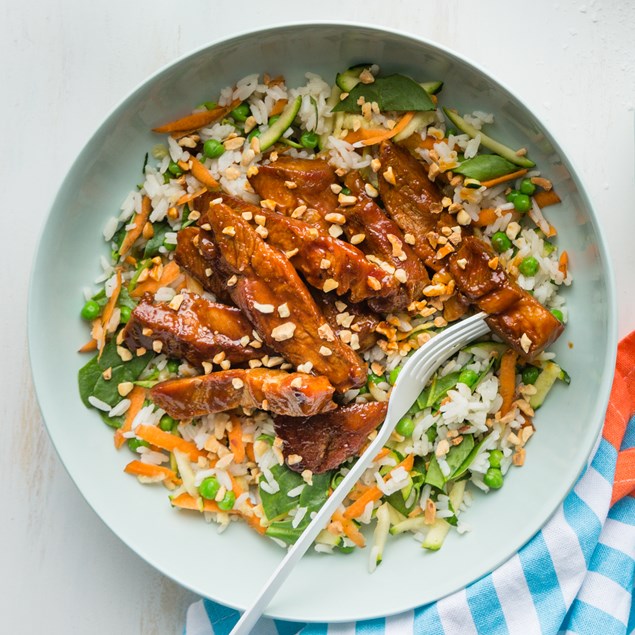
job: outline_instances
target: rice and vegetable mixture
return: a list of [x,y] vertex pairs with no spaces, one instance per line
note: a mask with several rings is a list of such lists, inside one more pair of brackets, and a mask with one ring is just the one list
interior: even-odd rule
[[[157,142],[146,155],[138,182],[102,232],[111,249],[111,259],[101,257],[103,272],[86,291],[82,317],[92,323],[91,339],[81,350],[95,355],[79,372],[80,397],[114,429],[115,446],[133,453],[125,470],[144,484],[163,484],[174,507],[199,513],[223,530],[238,519],[282,545],[293,543],[347,471],[385,414],[383,407],[408,355],[479,303],[459,275],[473,265],[461,252],[461,244],[484,244],[485,270],[527,302],[539,301],[558,328],[569,319],[560,288],[571,283],[566,252],[558,253],[555,229],[541,211],[560,200],[523,149],[513,151],[491,138],[495,116],[478,110],[462,115],[440,106],[442,82],[420,83],[401,75],[382,76],[377,66],[352,68],[338,75],[334,86],[308,72],[304,86],[288,87],[283,77],[253,74],[226,88],[186,116],[156,129]],[[525,448],[535,429],[531,420],[555,381],[569,378],[527,330],[507,339],[503,320],[485,340],[469,345],[442,366],[397,426],[390,440],[316,541],[316,551],[345,553],[368,545],[371,570],[380,562],[388,535],[409,532],[427,549],[439,549],[452,526],[461,534],[470,528],[462,515],[470,505],[474,488],[486,491],[502,488],[508,471],[525,463]],[[265,265],[249,261],[212,285],[218,267],[204,263],[198,268],[178,252],[194,245],[195,259],[208,247],[223,264],[228,260],[222,241],[246,236],[300,271],[299,284],[320,285],[313,293],[325,364],[334,364],[340,345],[358,361],[365,375],[337,386],[333,402],[309,412],[301,409],[315,396],[309,389],[322,373],[312,362],[298,363],[291,347],[297,324],[290,321],[264,333],[260,318],[293,319],[294,302],[268,303],[236,294],[237,279],[252,266],[255,280]],[[355,280],[346,295],[328,257],[318,260],[326,278],[298,261],[304,252],[279,246],[275,221],[279,212],[294,220],[296,232],[359,258],[356,267],[375,266],[380,274],[368,276],[362,303],[354,302]],[[425,247],[388,196],[410,193],[397,168],[414,160],[421,180],[440,193],[428,212],[450,220],[425,234]],[[384,222],[390,222],[388,255],[379,257],[371,244],[373,226],[353,228],[352,210],[362,203]],[[277,385],[262,397],[253,383],[256,372],[304,391],[298,404],[276,405]],[[313,201],[297,166],[320,164],[334,179]],[[406,259],[415,260],[424,283],[408,286],[408,303],[392,304],[383,279],[402,291],[413,278]],[[315,446],[317,430],[329,430],[312,470],[300,450],[303,433]],[[341,432],[356,417],[368,423],[351,454]],[[269,196],[262,196],[266,166],[283,170]],[[222,323],[228,348],[205,348]],[[220,212],[236,214],[236,224],[212,227]],[[151,314],[166,322],[161,337],[144,321]],[[214,381],[199,408],[201,377]],[[174,406],[187,381],[186,397]],[[387,164],[390,154],[402,163]]]

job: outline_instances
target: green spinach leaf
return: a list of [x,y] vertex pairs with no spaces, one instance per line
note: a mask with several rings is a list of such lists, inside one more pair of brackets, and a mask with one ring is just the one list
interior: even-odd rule
[[[136,381],[153,356],[151,351],[140,357],[134,356],[129,362],[123,362],[116,350],[117,346],[114,336],[105,346],[100,360],[97,355],[79,370],[78,377],[80,396],[84,404],[88,407],[92,407],[87,399],[91,395],[113,407],[122,399],[117,389],[119,383]],[[108,368],[112,369],[111,379],[106,381],[101,373]]]
[[399,74],[395,74],[386,77],[378,78],[371,84],[358,83],[351,91],[348,96],[333,108],[333,112],[361,113],[361,106],[358,102],[362,96],[366,103],[376,102],[381,112],[392,111],[430,111],[435,109],[435,105],[426,91],[416,82],[410,78]]
[[457,445],[452,447],[447,454],[446,460],[450,469],[450,474],[448,479],[452,479],[454,475],[462,465],[474,447],[474,440],[473,435],[467,434],[463,436],[463,440]]
[[117,429],[123,425],[125,416],[109,417],[107,412],[102,411],[98,411],[103,421],[110,427]]
[[166,222],[161,223],[155,223],[153,226],[154,234],[148,241],[145,246],[143,257],[146,258],[151,258],[155,256],[159,253],[159,249],[164,243],[166,233],[173,231],[169,224]]
[[513,172],[519,170],[518,166],[495,154],[483,154],[464,161],[456,168],[453,171],[464,176],[481,181],[485,181],[499,177]]
[[445,482],[445,478],[441,470],[437,460],[436,456],[433,456],[429,464],[428,469],[425,480],[425,483],[430,485],[438,489],[443,489]]
[[451,476],[452,480],[457,480],[461,478],[467,471],[481,449],[483,445],[487,439],[487,434],[479,443],[475,445],[467,456],[458,468],[454,472]]
[[[292,509],[298,506],[298,499],[289,497],[287,492],[305,483],[301,476],[284,465],[276,465],[271,468],[272,475],[280,487],[279,491],[272,495],[259,487],[259,490],[265,514],[270,521],[275,519],[287,513]],[[266,481],[263,476],[260,480],[260,484]]]

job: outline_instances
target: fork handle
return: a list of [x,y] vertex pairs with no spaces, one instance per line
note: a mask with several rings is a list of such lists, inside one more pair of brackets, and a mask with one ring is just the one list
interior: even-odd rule
[[[336,510],[388,439],[398,421],[408,409],[412,403],[404,404],[403,400],[390,399],[387,416],[377,435],[304,530],[299,538],[276,568],[254,602],[243,614],[229,635],[248,635],[272,599],[294,568],[296,563],[305,553]],[[417,375],[417,380],[423,386],[442,362],[471,340],[489,330],[484,321],[486,314],[480,313],[446,329],[439,337],[431,339],[430,344],[421,349],[421,357],[431,358]],[[415,354],[406,363],[400,375],[407,376],[410,368],[416,369],[423,360]],[[399,380],[392,390],[397,390]]]

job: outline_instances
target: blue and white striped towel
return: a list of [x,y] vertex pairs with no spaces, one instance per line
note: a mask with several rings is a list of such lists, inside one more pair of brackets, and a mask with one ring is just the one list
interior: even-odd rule
[[[635,393],[635,332],[620,343],[616,374],[602,438],[589,467],[546,526],[502,566],[466,588],[436,602],[396,616],[348,624],[302,624],[261,619],[254,632],[260,635],[350,635],[360,633],[371,635],[395,634],[448,635],[499,635],[568,634],[611,635],[635,633],[635,605],[633,598],[635,579],[635,498],[631,495],[635,487]],[[203,598],[189,607],[183,635],[227,635],[240,616],[237,611]]]

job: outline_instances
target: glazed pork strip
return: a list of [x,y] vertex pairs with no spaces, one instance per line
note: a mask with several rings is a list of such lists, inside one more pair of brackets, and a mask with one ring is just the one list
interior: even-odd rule
[[337,182],[334,170],[326,161],[319,159],[299,159],[288,157],[280,157],[277,161],[258,167],[258,173],[249,178],[249,182],[261,198],[275,201],[280,211],[285,215],[291,215],[295,209],[304,205],[308,208],[301,218],[312,225],[328,230],[330,224],[324,220],[324,216],[335,211],[338,206],[338,198],[330,187]]
[[295,366],[319,375],[325,375],[339,392],[360,386],[366,381],[367,367],[353,349],[337,338],[289,260],[280,251],[264,242],[251,225],[240,214],[223,204],[211,205],[207,218],[218,254],[217,269],[235,305],[243,311],[265,343]]
[[332,295],[313,289],[312,294],[317,304],[339,338],[346,344],[350,343],[353,338],[357,338],[359,345],[359,351],[363,352],[371,348],[377,342],[377,335],[375,330],[381,321],[380,317],[368,307],[366,303],[349,303]]
[[440,269],[435,250],[428,240],[428,232],[438,232],[441,228],[457,226],[456,219],[442,208],[442,194],[437,185],[430,180],[421,163],[406,150],[388,140],[381,143],[379,156],[381,163],[379,174],[379,191],[388,214],[404,233],[414,237],[412,248],[425,264],[435,270]]
[[309,417],[274,416],[276,434],[283,440],[282,452],[289,468],[297,472],[301,472],[308,469],[315,473],[321,473],[336,468],[348,459],[358,454],[367,441],[368,435],[380,425],[386,417],[387,403],[379,402],[372,402],[363,404],[349,404],[341,407],[334,411]]
[[210,301],[193,293],[183,290],[169,303],[153,303],[150,295],[146,295],[132,312],[123,334],[126,345],[133,351],[142,348],[155,351],[159,341],[159,350],[170,358],[185,359],[193,365],[201,367],[204,362],[210,362],[218,353],[224,353],[226,359],[233,363],[238,363],[263,356],[268,351],[250,346],[249,342],[253,339],[251,323],[246,319],[239,309]]
[[379,266],[367,260],[363,252],[352,245],[331,236],[327,233],[300,220],[293,219],[276,212],[259,208],[243,201],[229,196],[223,196],[223,202],[238,212],[249,214],[260,222],[267,232],[265,241],[283,251],[294,267],[312,287],[326,291],[331,291],[339,296],[348,294],[352,302],[360,302],[370,298],[387,298],[397,295],[400,284],[398,280]]
[[349,240],[355,236],[363,236],[363,240],[357,245],[365,254],[377,257],[403,273],[399,275],[405,278],[401,292],[388,300],[379,300],[371,302],[374,309],[384,312],[406,309],[412,301],[421,299],[423,289],[430,281],[426,268],[412,248],[407,244],[400,227],[390,218],[365,191],[366,183],[359,173],[355,171],[348,174],[345,180],[346,185],[358,200],[353,206],[343,206],[338,210],[347,218],[343,228]]
[[230,298],[214,268],[217,256],[214,244],[198,227],[187,227],[177,233],[177,246],[175,252],[175,260],[182,267],[194,278],[198,281],[205,290],[213,294],[218,299],[225,302]]
[[188,378],[169,380],[156,385],[151,389],[150,396],[153,401],[175,419],[182,420],[242,407],[248,409],[257,408],[279,414],[296,417],[301,416],[310,416],[335,409],[337,405],[331,400],[335,390],[326,377],[309,375],[302,373],[289,373],[279,370],[257,368],[257,369],[234,369]]
[[[353,304],[330,293],[326,293],[314,288],[311,293],[327,321],[336,333],[345,343],[349,343],[355,334],[359,342],[359,351],[362,352],[372,347],[376,341],[377,337],[374,331],[381,320],[365,303]],[[215,253],[215,248],[207,232],[199,228],[188,228],[179,233],[179,244],[177,248],[189,254],[186,266],[180,262],[202,285],[208,278],[205,274],[206,268],[216,267],[216,261],[211,259],[210,254]],[[195,237],[202,250],[187,245],[188,238],[190,241]],[[221,288],[220,294],[227,297],[227,301],[232,302],[224,288]],[[250,324],[239,309],[232,309],[238,311],[243,320]],[[216,277],[217,285],[222,286],[222,281]],[[353,321],[349,323],[350,316],[353,316]],[[234,201],[231,197],[225,197],[229,200]],[[263,347],[261,354],[266,351]],[[206,220],[202,216],[204,225]],[[211,248],[205,247],[208,244]]]
[[515,350],[528,359],[532,359],[557,339],[563,331],[563,326],[555,316],[528,293],[511,280],[500,266],[493,250],[483,241],[474,237],[465,237],[458,250],[448,261],[449,270],[461,292],[475,305],[481,310],[489,314],[487,322],[491,329]]

